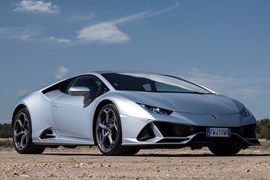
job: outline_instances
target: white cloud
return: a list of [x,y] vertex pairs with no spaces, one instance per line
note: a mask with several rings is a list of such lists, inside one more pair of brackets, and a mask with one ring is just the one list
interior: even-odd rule
[[142,11],[144,12],[140,12],[132,15],[126,16],[121,17],[111,22],[114,24],[129,23],[127,22],[137,21],[141,19],[143,19],[149,17],[151,15],[151,11]]
[[94,18],[94,14],[92,13],[84,14],[78,13],[74,13],[70,18],[70,20],[75,21],[88,21]]
[[110,44],[113,43],[123,43],[129,41],[129,39],[130,39],[128,35],[120,30],[119,29],[115,24],[108,22],[104,22],[93,25],[92,25],[85,27],[78,32],[78,37],[77,35],[78,40],[88,42],[97,42]]
[[18,35],[17,39],[20,40],[24,40],[22,41],[29,40],[30,39],[30,35],[26,34],[21,34],[23,35]]
[[22,0],[22,1],[16,4],[16,9],[15,7],[14,11],[21,12],[25,12],[42,13],[48,13],[52,14],[53,13],[58,13],[59,11],[58,6],[53,4],[50,2],[45,2],[40,0],[36,1],[32,0]]
[[30,30],[29,28],[21,27],[0,27],[0,39],[5,39],[20,40],[22,41],[31,40],[31,38],[37,35],[40,30],[36,29],[34,29]]
[[16,93],[17,98],[18,97],[21,97],[27,94],[28,92],[25,90],[18,90]]
[[78,42],[96,42],[105,44],[122,43],[128,42],[130,39],[129,35],[122,31],[121,31],[117,25],[134,21],[137,21],[141,19],[147,18],[165,13],[169,11],[170,11],[178,6],[178,2],[176,4],[172,6],[162,10],[154,12],[150,11],[146,11],[137,13],[132,15],[122,17],[115,20],[106,22],[102,22],[92,25],[87,26],[78,31],[77,38]]
[[169,7],[161,10],[159,11],[146,11],[137,13],[129,16],[125,16],[115,20],[116,21],[113,21],[114,24],[127,23],[127,22],[136,21],[141,19],[148,18],[150,17],[159,15],[170,11],[177,7],[178,7],[178,2],[176,2],[175,5]]
[[0,27],[0,39],[9,40],[25,41],[38,42],[49,43],[66,44],[70,44],[72,41],[70,39],[62,38],[57,38],[53,36],[46,37],[42,37],[44,33],[42,29],[39,29],[35,27]]
[[[159,15],[170,11],[178,6],[178,2],[172,6],[159,11],[145,11],[137,13],[132,15],[120,17],[120,18],[110,21],[101,22],[84,27],[80,29],[77,33],[76,37],[72,38],[59,38],[52,36],[44,36],[39,32],[42,30],[31,27],[0,27],[0,39],[11,39],[23,41],[28,41],[48,43],[54,43],[61,44],[66,46],[73,46],[74,44],[91,43],[95,42],[102,44],[113,44],[126,43],[131,39],[129,35],[121,30],[119,27],[122,24],[140,20],[146,18]],[[54,13],[59,12],[58,7],[50,2],[47,2],[39,0],[36,1],[32,0],[22,0],[13,11],[24,11],[38,13]],[[91,14],[82,14],[76,13],[71,19],[78,21],[84,21],[89,20],[95,15]]]
[[250,87],[241,87],[243,88],[239,88],[235,90],[235,94],[238,94],[244,97],[255,97],[261,94],[263,94],[263,91],[259,90],[258,88]]
[[71,40],[63,38],[57,38],[53,36],[51,36],[47,38],[44,38],[44,41],[47,42],[51,42],[55,43],[66,44],[71,43]]
[[186,78],[192,81],[197,82],[206,86],[215,88],[220,89],[219,87],[228,86],[233,86],[238,84],[243,83],[242,80],[232,77],[223,77],[218,75],[205,73],[200,71],[199,69],[194,68],[193,67],[189,73],[188,71]]
[[69,70],[67,67],[61,66],[59,67],[58,68],[55,73],[55,79],[60,80],[62,79],[68,74]]
[[231,77],[226,77],[218,75],[205,73],[200,71],[199,69],[193,68],[192,67],[191,71],[186,74],[184,78],[200,84],[220,93],[228,95],[235,98],[253,98],[264,93],[263,91],[256,87],[254,83],[250,85],[250,81],[254,81],[252,79],[248,79],[238,78],[230,76]]

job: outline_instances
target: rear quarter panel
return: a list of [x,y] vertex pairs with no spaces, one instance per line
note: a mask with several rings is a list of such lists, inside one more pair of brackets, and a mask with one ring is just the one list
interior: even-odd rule
[[16,104],[16,108],[18,105],[25,105],[28,110],[30,114],[32,126],[32,137],[33,141],[38,140],[39,138],[40,133],[45,129],[53,126],[52,123],[50,113],[50,99],[49,99],[40,91],[36,91],[21,99],[17,105]]

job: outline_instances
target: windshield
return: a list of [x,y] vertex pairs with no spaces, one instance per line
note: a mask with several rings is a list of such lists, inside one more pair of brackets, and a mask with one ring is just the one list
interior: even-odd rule
[[147,74],[125,73],[106,73],[101,75],[108,80],[111,85],[117,90],[128,91],[144,91],[149,92],[170,93],[211,93],[210,91],[197,85],[182,79],[174,77],[162,75]]

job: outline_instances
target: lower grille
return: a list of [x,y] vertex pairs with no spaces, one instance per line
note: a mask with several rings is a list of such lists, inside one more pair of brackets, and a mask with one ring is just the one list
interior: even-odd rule
[[185,125],[177,124],[162,122],[154,122],[155,125],[159,130],[164,137],[185,137],[196,133],[197,131],[195,127],[193,126],[189,126]]
[[219,145],[226,146],[226,145],[231,146],[235,146],[246,147],[252,144],[249,143],[249,142],[242,138],[238,135],[236,134],[232,134],[231,138],[213,137],[206,137],[205,133],[201,133],[203,134],[199,134],[192,139],[188,144],[191,146],[208,146],[215,145],[215,146]]

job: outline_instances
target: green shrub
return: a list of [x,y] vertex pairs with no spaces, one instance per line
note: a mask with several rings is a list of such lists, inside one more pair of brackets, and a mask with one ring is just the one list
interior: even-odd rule
[[0,124],[0,138],[7,138],[12,137],[12,129],[11,124],[9,124],[3,123],[5,124]]
[[270,140],[270,119],[264,119],[257,121],[257,126],[256,131],[258,139],[259,138]]

